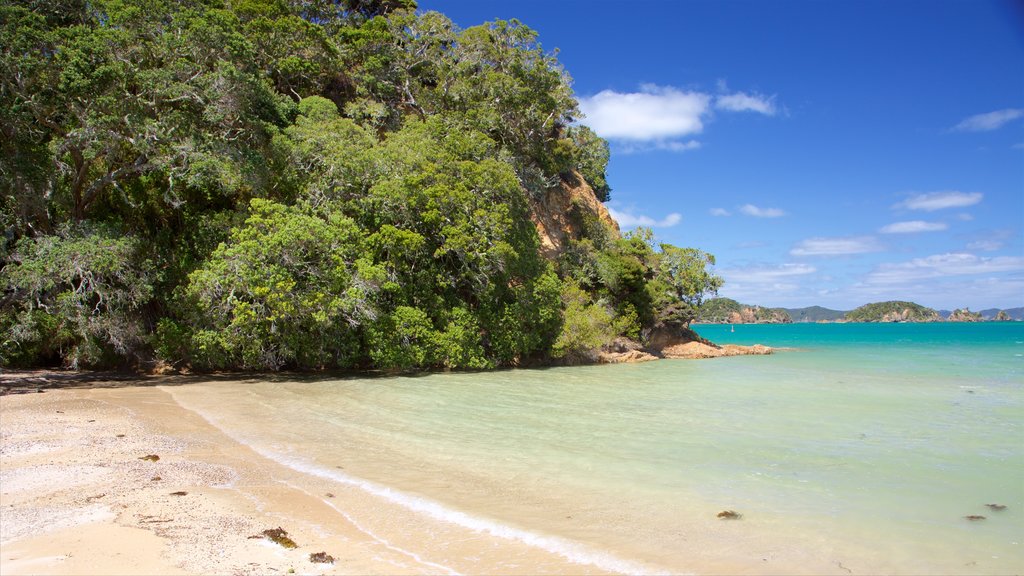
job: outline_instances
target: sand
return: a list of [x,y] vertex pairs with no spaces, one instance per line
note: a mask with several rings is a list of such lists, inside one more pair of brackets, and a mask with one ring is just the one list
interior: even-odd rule
[[[607,574],[609,567],[529,543],[530,537],[497,533],[493,528],[466,526],[397,504],[389,491],[374,494],[355,486],[307,474],[267,459],[175,401],[175,390],[202,380],[177,377],[103,380],[34,373],[23,375],[0,373],[3,390],[24,392],[0,396],[0,575],[37,574],[456,574]],[[264,530],[283,529],[298,546],[290,550],[264,536]],[[311,555],[322,553],[334,562],[314,562]],[[648,572],[630,564],[613,571]]]
[[[97,389],[48,390],[44,393],[0,396],[0,572],[5,574],[416,574],[437,571],[359,530],[328,504],[332,495],[311,493],[310,487],[288,481],[293,472],[274,465],[223,435],[199,417],[179,407],[161,386]],[[289,550],[263,536],[262,531],[281,527],[299,546]],[[322,552],[334,558],[334,563],[312,563],[309,555]]]

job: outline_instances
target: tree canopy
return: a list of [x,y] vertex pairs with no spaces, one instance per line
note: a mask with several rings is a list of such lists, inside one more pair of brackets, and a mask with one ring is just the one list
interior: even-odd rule
[[460,29],[438,12],[417,13],[415,1],[175,0],[0,0],[0,199],[1,253],[0,365],[91,367],[162,363],[195,369],[486,368],[554,358],[580,357],[622,335],[641,340],[645,330],[662,321],[689,323],[705,295],[715,293],[722,281],[707,270],[714,258],[698,250],[655,245],[649,230],[621,237],[590,216],[557,261],[543,258],[530,210],[565,181],[584,177],[601,201],[609,199],[607,143],[577,121],[579,113],[568,75],[529,27],[513,19]]

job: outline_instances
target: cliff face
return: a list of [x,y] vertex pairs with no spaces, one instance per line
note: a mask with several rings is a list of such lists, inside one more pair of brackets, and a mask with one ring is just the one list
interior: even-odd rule
[[879,321],[882,322],[933,322],[942,321],[937,313],[927,314],[922,315],[913,309],[909,308],[905,308],[897,311],[892,311],[884,314]]
[[763,323],[777,324],[780,323],[792,323],[792,319],[785,311],[777,309],[770,309],[756,306],[754,307],[745,307],[738,311],[731,312],[727,319],[727,323],[736,324]]
[[573,172],[568,178],[564,178],[555,186],[549,189],[543,197],[538,199],[530,198],[531,219],[537,229],[541,242],[541,254],[548,259],[555,259],[562,253],[570,240],[580,238],[588,222],[593,221],[599,222],[615,237],[619,236],[620,230],[617,222],[613,219],[605,206],[597,198],[592,188],[578,172]]
[[966,309],[958,309],[952,312],[948,317],[948,321],[953,322],[980,322],[984,320],[981,314],[976,312],[971,312],[970,310],[965,308]]

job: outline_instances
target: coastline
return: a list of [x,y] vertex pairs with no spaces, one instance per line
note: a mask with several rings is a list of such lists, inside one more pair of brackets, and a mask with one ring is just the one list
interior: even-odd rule
[[[0,566],[4,575],[33,574],[333,574],[512,573],[603,574],[615,571],[484,531],[466,530],[464,541],[430,559],[402,541],[422,538],[413,522],[428,522],[427,531],[439,528],[437,520],[406,518],[408,511],[355,487],[344,493],[329,483],[271,461],[234,440],[196,414],[176,404],[169,386],[120,382],[116,388],[57,389],[38,394],[10,394],[0,397]],[[261,535],[262,531],[282,528],[298,546],[289,550]],[[476,566],[456,566],[449,559],[480,556]],[[334,558],[334,563],[312,563],[310,555],[322,552]],[[399,532],[382,532],[379,527],[402,521]]]

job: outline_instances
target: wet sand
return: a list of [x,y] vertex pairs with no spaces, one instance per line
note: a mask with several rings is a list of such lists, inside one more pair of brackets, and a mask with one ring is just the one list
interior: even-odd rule
[[[236,442],[197,415],[179,406],[164,386],[127,386],[122,382],[110,387],[76,388],[0,396],[0,574],[386,574],[461,573],[605,573],[594,566],[576,564],[553,554],[478,531],[447,535],[448,546],[432,555],[413,552],[402,541],[415,542],[438,530],[450,531],[358,489],[347,489],[279,465]],[[261,534],[281,527],[298,546],[289,550]],[[322,552],[334,558],[334,563],[311,562],[311,554]]]

